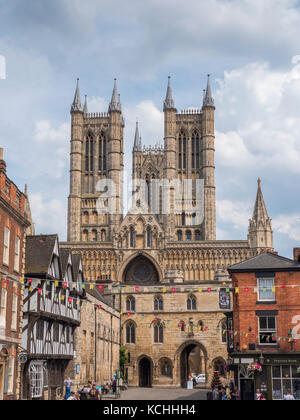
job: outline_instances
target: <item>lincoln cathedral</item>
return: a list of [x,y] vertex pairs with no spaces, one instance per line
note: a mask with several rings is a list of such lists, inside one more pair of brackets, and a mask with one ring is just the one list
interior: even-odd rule
[[[70,194],[68,200],[68,239],[60,246],[82,256],[85,280],[102,286],[104,296],[121,315],[120,345],[125,348],[128,358],[124,371],[129,385],[145,387],[166,386],[185,386],[189,374],[205,374],[208,384],[215,369],[223,372],[232,338],[223,332],[230,330],[231,294],[227,295],[227,306],[221,306],[220,293],[208,293],[222,286],[228,291],[231,285],[226,268],[266,250],[273,250],[273,234],[259,179],[253,215],[250,221],[247,240],[216,240],[215,144],[215,105],[209,76],[203,99],[198,109],[191,108],[178,112],[173,97],[170,77],[163,106],[164,116],[164,146],[143,147],[140,132],[142,128],[137,125],[131,139],[124,138],[125,122],[116,80],[107,113],[89,113],[87,96],[82,106],[78,80],[71,112],[70,166]],[[124,214],[123,191],[124,145],[132,142],[133,167],[132,171],[133,197],[138,196],[140,179],[146,184],[144,199],[133,200],[133,208]],[[99,200],[107,204],[110,198],[106,190],[98,187],[104,180],[112,180],[115,187],[114,199],[115,211],[99,211]],[[187,200],[189,206],[184,206],[183,193],[179,194],[174,185],[174,180],[192,180],[192,188]],[[197,217],[195,207],[199,204],[195,189],[196,180],[203,181],[203,217]],[[161,180],[170,181],[170,212],[163,212],[164,201]]]

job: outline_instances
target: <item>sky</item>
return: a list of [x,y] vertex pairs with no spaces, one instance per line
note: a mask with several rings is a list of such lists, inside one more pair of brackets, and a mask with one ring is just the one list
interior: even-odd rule
[[136,118],[139,122],[143,145],[153,145],[163,142],[163,102],[166,93],[167,77],[171,76],[174,101],[177,109],[200,108],[208,73],[211,74],[211,83],[216,106],[215,126],[216,130],[217,239],[247,239],[248,224],[253,212],[258,176],[262,181],[262,187],[268,211],[273,223],[275,248],[280,254],[291,258],[293,247],[300,246],[300,186],[299,182],[300,166],[300,2],[295,0],[191,0],[187,3],[180,0],[131,0],[127,2],[120,0],[0,0],[0,147],[3,147],[8,175],[22,190],[27,183],[36,233],[58,233],[61,241],[66,240],[67,216],[67,200],[69,189],[70,109],[74,95],[76,80],[79,76],[82,99],[88,94],[89,112],[106,112],[113,88],[113,79],[117,78],[126,126],[125,131],[125,159],[127,170],[131,174],[131,153],[134,139]]

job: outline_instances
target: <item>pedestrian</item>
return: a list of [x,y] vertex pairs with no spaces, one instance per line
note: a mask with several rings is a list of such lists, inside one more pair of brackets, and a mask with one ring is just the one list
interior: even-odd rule
[[215,400],[219,400],[219,393],[217,389],[215,388],[217,387],[213,387],[212,394],[212,399]]
[[291,394],[291,389],[288,389],[287,392],[288,393],[284,395],[284,400],[295,400],[294,396]]
[[69,398],[68,396],[67,400],[78,400],[78,398],[76,398],[76,396],[75,392],[71,392]]
[[71,392],[71,390],[72,382],[70,378],[67,378],[69,379],[65,380],[66,391],[65,398],[67,400],[69,399]]
[[261,400],[262,394],[259,388],[258,390],[257,388],[255,396],[255,400]]
[[114,395],[116,392],[116,379],[115,376],[112,384],[112,388]]
[[230,388],[227,386],[225,390],[226,396],[227,396],[227,400],[231,400],[231,395]]
[[233,391],[232,394],[232,399],[235,400],[241,400],[241,395],[239,390],[237,386],[235,386]]
[[221,400],[228,400],[225,390],[223,390],[222,393]]
[[99,391],[96,387],[96,384],[93,384],[91,389],[89,393],[89,400],[100,400],[100,395]]

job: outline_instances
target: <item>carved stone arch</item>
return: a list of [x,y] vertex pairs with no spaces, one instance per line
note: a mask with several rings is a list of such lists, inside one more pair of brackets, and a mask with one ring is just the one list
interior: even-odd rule
[[[148,253],[144,251],[136,252],[124,261],[123,261],[118,274],[118,278],[123,284],[125,280],[124,277],[126,271],[135,267],[129,267],[133,263],[139,263],[143,268],[143,265],[149,276],[145,280],[151,277],[154,283],[161,283],[163,278],[162,268],[158,263],[155,258],[154,258]],[[147,271],[145,266],[148,267]],[[152,276],[149,275],[152,273]]]

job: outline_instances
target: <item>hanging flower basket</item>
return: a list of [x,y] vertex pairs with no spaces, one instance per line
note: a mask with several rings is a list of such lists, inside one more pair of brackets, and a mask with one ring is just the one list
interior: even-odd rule
[[249,364],[248,369],[249,372],[258,373],[262,372],[262,366],[257,362],[253,362]]

